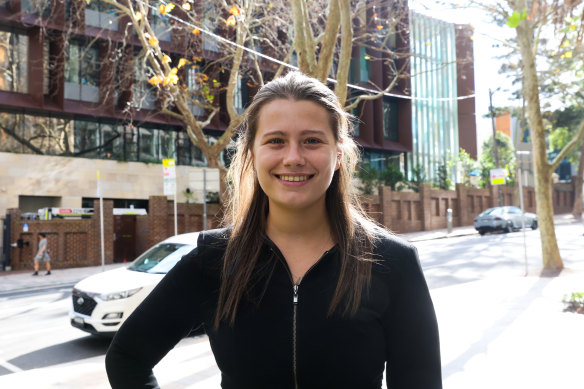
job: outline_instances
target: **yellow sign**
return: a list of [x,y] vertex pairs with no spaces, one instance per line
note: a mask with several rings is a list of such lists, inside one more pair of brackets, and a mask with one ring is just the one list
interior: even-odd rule
[[490,172],[490,176],[491,184],[494,185],[501,185],[505,184],[506,177],[508,177],[508,173],[506,169],[491,169]]

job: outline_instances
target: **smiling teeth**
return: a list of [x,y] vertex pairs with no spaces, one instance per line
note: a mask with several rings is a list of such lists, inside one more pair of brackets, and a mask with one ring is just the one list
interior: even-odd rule
[[306,181],[308,178],[308,176],[280,176],[280,179],[286,181],[293,182]]

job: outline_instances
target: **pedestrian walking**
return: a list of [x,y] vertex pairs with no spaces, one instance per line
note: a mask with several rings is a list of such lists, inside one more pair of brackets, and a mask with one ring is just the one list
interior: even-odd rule
[[152,369],[181,339],[202,324],[209,338],[222,379],[221,386],[226,389],[255,388],[341,388],[380,389],[385,368],[388,387],[395,389],[438,389],[442,387],[437,320],[415,247],[378,226],[362,212],[352,182],[359,152],[350,135],[350,119],[333,92],[319,81],[295,71],[265,84],[256,95],[246,112],[235,155],[229,169],[229,179],[233,186],[226,228],[201,232],[196,249],[182,259],[126,321],[115,336],[106,355],[108,377],[113,388],[158,388]]
[[45,275],[51,275],[50,257],[48,249],[48,242],[46,238],[46,234],[41,232],[38,235],[39,240],[37,253],[34,258],[34,271],[33,276],[38,276],[39,266],[39,262],[45,262],[46,271]]

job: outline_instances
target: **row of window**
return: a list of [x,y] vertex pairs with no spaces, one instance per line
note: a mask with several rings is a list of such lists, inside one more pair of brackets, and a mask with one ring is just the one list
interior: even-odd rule
[[[174,158],[179,165],[198,166],[206,166],[206,160],[200,149],[194,146],[185,132],[172,128],[163,128],[143,127],[126,124],[103,123],[92,121],[46,117],[0,112],[0,152],[7,152],[67,156],[153,163],[159,163],[166,158]],[[208,139],[212,144],[213,140],[210,135]]]

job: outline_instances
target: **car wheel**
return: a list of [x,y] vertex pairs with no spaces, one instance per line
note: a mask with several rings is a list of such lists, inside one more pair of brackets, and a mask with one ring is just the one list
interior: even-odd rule
[[537,220],[533,220],[532,224],[531,225],[531,229],[534,230],[538,228],[538,225]]
[[485,235],[486,231],[482,229],[481,229],[479,231],[478,229],[478,233],[482,236]]
[[504,233],[508,233],[512,232],[512,225],[511,223],[512,222],[508,223],[504,229]]

